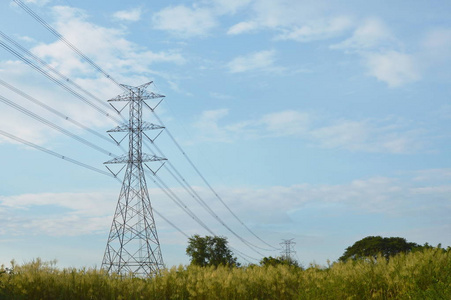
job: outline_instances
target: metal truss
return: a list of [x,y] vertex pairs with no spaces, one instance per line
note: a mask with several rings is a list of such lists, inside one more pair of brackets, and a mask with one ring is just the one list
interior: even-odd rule
[[146,162],[159,162],[167,159],[142,153],[143,130],[162,129],[163,127],[142,121],[142,111],[143,105],[148,106],[145,100],[165,97],[145,90],[152,82],[136,87],[122,85],[128,91],[121,95],[109,100],[109,102],[123,101],[128,103],[122,108],[129,107],[129,118],[128,123],[110,130],[107,132],[126,132],[129,138],[129,149],[128,154],[105,162],[105,164],[115,164],[122,163],[127,165],[116,209],[110,231],[102,264],[102,268],[108,272],[123,275],[131,275],[139,277],[147,277],[156,274],[164,265],[146,182],[143,166]]

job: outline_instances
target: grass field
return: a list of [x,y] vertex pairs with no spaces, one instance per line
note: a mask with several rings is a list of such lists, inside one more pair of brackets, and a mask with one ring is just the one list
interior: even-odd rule
[[58,269],[55,264],[38,260],[22,265],[13,265],[11,272],[2,267],[0,277],[0,299],[169,299],[386,299],[451,299],[451,252],[440,249],[429,249],[424,251],[406,254],[400,254],[387,261],[381,257],[376,260],[361,260],[335,263],[327,267],[313,266],[304,269],[281,265],[273,267],[249,266],[240,268],[180,266],[165,270],[159,275],[149,279],[121,278],[104,274],[101,270],[91,269]]

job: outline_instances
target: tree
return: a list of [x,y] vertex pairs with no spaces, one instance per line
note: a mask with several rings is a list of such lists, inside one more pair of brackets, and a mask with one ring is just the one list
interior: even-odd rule
[[284,257],[276,257],[268,256],[270,257],[265,257],[261,260],[260,261],[260,265],[263,266],[270,266],[283,265],[287,265],[299,267],[299,263],[295,260],[288,258],[288,259]]
[[411,243],[407,242],[405,238],[396,237],[384,238],[380,236],[368,236],[356,242],[351,246],[347,248],[344,253],[339,259],[341,261],[345,261],[348,259],[354,259],[354,260],[362,258],[369,257],[377,258],[379,253],[387,259],[390,257],[402,252],[406,253],[416,249],[420,249],[423,247],[415,243]]
[[217,266],[221,265],[238,266],[237,259],[236,257],[233,257],[233,253],[228,247],[228,243],[226,237],[212,236],[214,237],[209,236],[201,237],[199,235],[195,235],[189,238],[189,244],[186,250],[187,255],[191,257],[191,264],[201,266]]

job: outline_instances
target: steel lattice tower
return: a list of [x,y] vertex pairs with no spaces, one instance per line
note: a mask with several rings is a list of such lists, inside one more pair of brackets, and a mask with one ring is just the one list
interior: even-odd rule
[[294,261],[292,254],[295,254],[296,252],[293,248],[296,243],[292,241],[294,240],[292,239],[288,240],[283,240],[283,242],[279,244],[284,247],[281,252],[282,258],[283,258],[290,261]]
[[162,129],[163,127],[142,121],[142,112],[143,104],[153,110],[144,100],[161,98],[165,97],[145,90],[152,82],[136,87],[123,85],[128,91],[121,95],[109,100],[110,104],[117,101],[128,102],[121,111],[128,106],[129,110],[129,119],[128,123],[110,130],[107,132],[126,132],[129,137],[129,149],[127,154],[109,161],[104,164],[126,164],[126,169],[116,209],[112,223],[102,264],[102,268],[109,272],[124,275],[131,274],[142,277],[151,276],[164,267],[160,246],[147,187],[143,166],[146,162],[163,161],[164,158],[149,155],[142,153],[142,146],[143,130]]

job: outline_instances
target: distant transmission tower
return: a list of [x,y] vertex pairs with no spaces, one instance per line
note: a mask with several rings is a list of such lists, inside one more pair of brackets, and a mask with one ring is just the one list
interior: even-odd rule
[[161,98],[165,97],[145,90],[152,82],[136,87],[121,85],[129,91],[107,101],[111,102],[128,102],[120,111],[129,106],[129,118],[128,123],[110,130],[107,132],[127,132],[129,139],[129,145],[128,154],[111,160],[104,164],[126,164],[126,169],[105,252],[101,267],[111,273],[117,273],[123,275],[131,274],[142,277],[151,276],[164,267],[160,246],[145,178],[143,164],[148,168],[146,162],[162,161],[167,159],[142,153],[142,145],[143,131],[154,129],[163,129],[163,127],[142,121],[142,112],[143,104],[153,110],[144,100]]
[[292,256],[297,252],[294,249],[295,242],[292,241],[295,239],[292,239],[288,240],[283,240],[283,242],[279,244],[283,247],[282,249],[281,256],[286,260],[290,261],[294,261],[295,260]]

